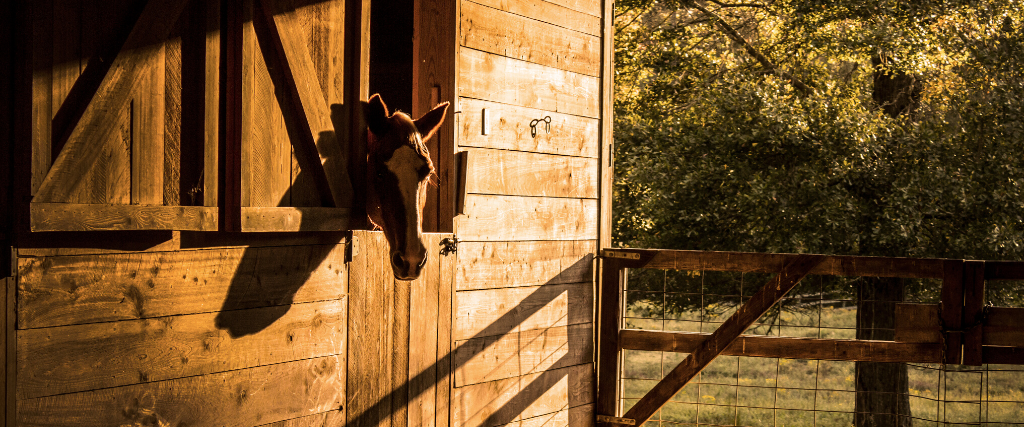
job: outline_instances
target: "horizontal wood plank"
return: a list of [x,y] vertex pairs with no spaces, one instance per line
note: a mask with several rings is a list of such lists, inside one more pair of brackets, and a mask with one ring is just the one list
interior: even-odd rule
[[25,330],[18,332],[18,399],[32,398],[193,376],[339,354],[344,350],[344,333],[347,305],[343,299],[325,302],[295,304],[288,308],[268,307],[245,310],[238,315],[255,320],[278,316],[283,309],[286,313],[263,330],[255,334],[234,338],[227,331],[218,328],[217,314],[213,313]]
[[[503,104],[469,98],[460,98],[461,109],[462,113],[459,117],[459,133],[458,144],[463,147],[473,147],[501,149],[594,158],[598,157],[599,150],[598,131],[599,120],[549,111]],[[539,127],[535,137],[531,133],[530,124],[532,120],[545,118],[551,116],[550,133],[543,127]],[[482,118],[484,109],[487,109],[490,124],[487,135],[483,135]]]
[[253,425],[292,419],[301,416],[337,410],[344,404],[345,388],[345,366],[334,356],[319,358],[186,378],[18,401],[17,416],[18,426],[53,426],[56,419],[65,425],[181,425],[198,426]]
[[1024,348],[1017,347],[983,346],[982,350],[983,358],[983,363],[990,364],[1001,364],[1024,365]]
[[241,225],[243,232],[285,232],[308,231],[341,231],[349,229],[351,210],[346,208],[307,207],[241,207],[242,220]]
[[597,199],[597,194],[599,165],[597,159],[518,152],[512,151],[474,148],[469,150],[466,190],[469,193],[481,194],[581,198]]
[[456,271],[457,290],[485,289],[585,282],[593,279],[594,257],[597,247],[595,240],[578,241],[479,242],[468,242],[460,243]]
[[599,119],[599,78],[571,72],[463,47],[460,51],[459,69],[460,83],[458,96],[478,99]]
[[499,336],[487,337],[459,342],[454,355],[455,377],[455,386],[458,387],[541,372],[547,370],[586,363],[593,360],[593,324],[577,324],[573,325],[531,330]]
[[487,6],[513,14],[588,34],[597,36],[601,36],[601,18],[543,0],[471,0],[475,3]]
[[602,15],[603,4],[601,1],[591,0],[543,0],[545,1],[594,16],[601,17]]
[[983,328],[983,345],[1001,346],[1024,347],[1024,308],[994,307],[988,307],[986,310],[985,320]]
[[81,256],[18,258],[19,286],[18,329],[215,312],[227,308],[238,309],[340,299],[347,293],[347,266],[345,262],[345,244],[290,247],[236,248]]
[[512,378],[460,387],[453,389],[452,414],[453,426],[495,426],[518,423],[533,418],[556,413],[568,409],[587,406],[593,402],[593,364],[584,364]]
[[498,336],[523,331],[593,322],[593,283],[580,283],[514,288],[478,290],[457,292],[455,298],[455,324],[453,328],[453,340],[458,341],[493,336]]
[[560,410],[562,411],[524,419],[514,424],[518,427],[592,427],[595,423],[594,404],[587,404]]
[[578,199],[502,196],[468,194],[466,200],[466,214],[456,218],[456,229],[460,239],[468,241],[511,241],[534,240],[588,240],[597,238],[598,201],[593,199]]
[[138,205],[43,203],[30,203],[31,230],[35,232],[48,231],[90,231],[113,230],[170,230],[217,231],[217,207],[187,206]]
[[900,342],[925,343],[938,343],[942,341],[942,336],[939,304],[915,304],[897,303],[896,308],[895,341]]
[[[741,335],[721,353],[725,355],[799,359],[838,360],[884,362],[940,363],[942,348],[939,343],[902,343],[887,341],[814,339],[809,338],[774,337]],[[651,331],[627,329],[620,331],[619,340],[622,349],[687,353],[693,352],[711,334],[703,333]]]
[[1016,261],[985,261],[985,271],[984,276],[985,280],[1024,280],[1024,262]]
[[259,427],[344,427],[346,417],[343,409],[339,408],[328,412],[311,415],[260,425]]
[[494,8],[468,1],[461,4],[461,20],[460,44],[466,47],[567,71],[593,76],[600,75],[601,47],[599,36],[587,34],[510,13]]
[[[615,249],[610,251],[619,254],[635,254],[639,259],[622,259],[625,268],[649,268],[694,271],[778,272],[786,262],[798,256],[797,254],[779,254],[736,252],[642,249]],[[943,278],[943,259],[910,258],[900,258],[823,255],[826,259],[808,273],[818,275],[892,277],[910,278]]]

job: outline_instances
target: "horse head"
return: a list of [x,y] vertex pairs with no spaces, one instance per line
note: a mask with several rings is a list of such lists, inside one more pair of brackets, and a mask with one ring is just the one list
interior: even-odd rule
[[445,116],[449,103],[442,103],[415,121],[402,112],[390,113],[378,94],[374,94],[369,100],[364,109],[369,130],[367,157],[367,213],[371,221],[384,232],[390,248],[390,259],[395,277],[401,280],[411,280],[417,278],[427,259],[427,252],[422,240],[422,213],[425,203],[427,186],[430,176],[434,174],[434,167],[424,142],[435,134]]

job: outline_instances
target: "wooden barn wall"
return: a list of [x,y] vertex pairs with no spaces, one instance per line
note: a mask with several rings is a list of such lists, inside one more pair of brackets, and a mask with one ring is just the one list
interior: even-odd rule
[[[605,4],[599,0],[460,0],[457,75],[458,111],[456,127],[457,150],[468,152],[465,213],[456,218],[455,232],[461,240],[456,271],[455,316],[452,334],[456,345],[452,417],[454,426],[541,425],[594,425],[594,259],[601,236],[602,158],[603,119],[609,119],[602,94]],[[550,116],[550,132],[541,124],[531,137],[530,121]],[[490,119],[487,135],[483,131],[484,109]]]

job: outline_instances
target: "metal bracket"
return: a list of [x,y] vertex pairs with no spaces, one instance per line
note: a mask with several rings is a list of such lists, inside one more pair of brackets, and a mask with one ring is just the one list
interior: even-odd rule
[[612,416],[604,415],[597,415],[595,420],[599,423],[634,426],[636,423],[634,419],[616,417]]
[[356,234],[352,233],[349,237],[348,242],[346,246],[346,257],[345,262],[348,263],[352,262],[359,253],[359,240]]
[[607,258],[618,258],[623,259],[638,260],[641,258],[640,254],[622,251],[618,251],[614,250],[604,249],[601,254],[602,257]]
[[459,241],[458,237],[452,237],[448,238],[444,238],[440,243],[441,248],[440,253],[443,257],[451,254],[457,253],[457,248]]

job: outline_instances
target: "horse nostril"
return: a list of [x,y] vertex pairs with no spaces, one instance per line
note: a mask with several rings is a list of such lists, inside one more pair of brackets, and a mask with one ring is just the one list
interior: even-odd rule
[[405,270],[406,264],[400,253],[395,252],[392,256],[392,262],[394,266],[400,270]]
[[418,265],[418,268],[422,269],[425,265],[427,263],[428,255],[424,253],[424,257],[423,257]]

